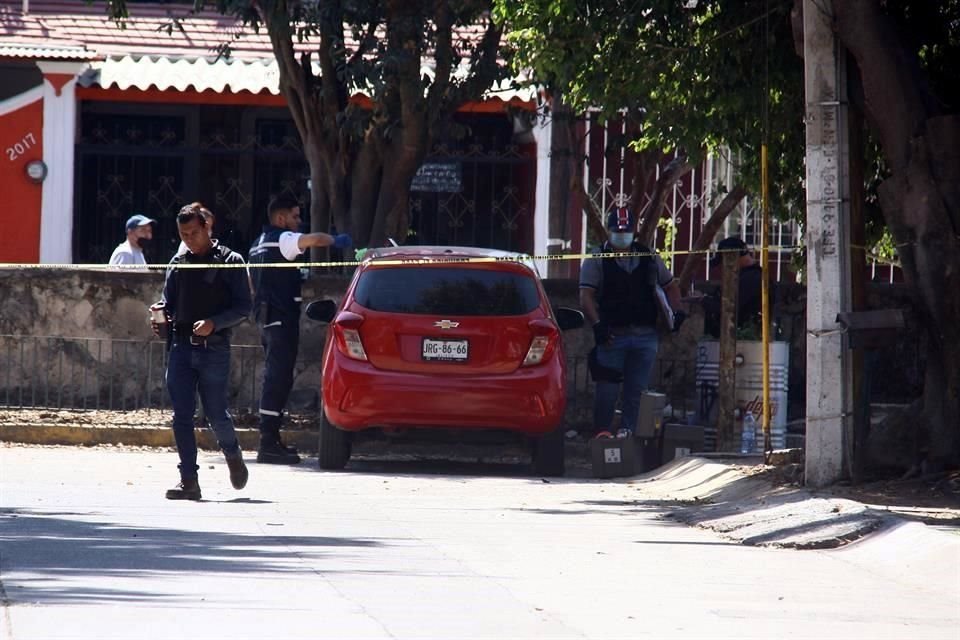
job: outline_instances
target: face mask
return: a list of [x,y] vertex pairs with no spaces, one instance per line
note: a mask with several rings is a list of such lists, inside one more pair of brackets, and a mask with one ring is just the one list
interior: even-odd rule
[[630,247],[633,241],[633,232],[611,232],[609,235],[609,241],[612,246],[619,249],[624,249]]
[[143,250],[150,248],[152,245],[152,240],[153,239],[149,238],[142,237],[137,239],[137,244],[140,249]]

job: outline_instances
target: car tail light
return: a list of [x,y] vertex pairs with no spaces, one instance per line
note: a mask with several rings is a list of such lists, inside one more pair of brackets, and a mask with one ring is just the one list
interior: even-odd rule
[[359,333],[359,328],[363,321],[363,317],[355,313],[343,311],[339,314],[333,324],[337,346],[341,353],[352,359],[364,361],[368,361]]
[[533,366],[538,365],[547,360],[552,354],[559,336],[559,332],[555,324],[549,320],[542,319],[531,321],[530,326],[533,337],[522,366]]

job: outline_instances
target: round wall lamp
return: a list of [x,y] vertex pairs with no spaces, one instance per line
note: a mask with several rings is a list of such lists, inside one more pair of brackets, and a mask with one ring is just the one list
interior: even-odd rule
[[48,171],[47,165],[41,160],[33,160],[26,164],[25,171],[28,178],[35,183],[41,183],[46,178]]

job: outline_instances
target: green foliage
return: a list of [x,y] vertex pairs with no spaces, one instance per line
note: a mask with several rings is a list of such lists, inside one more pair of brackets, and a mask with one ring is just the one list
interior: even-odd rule
[[515,48],[515,69],[531,69],[535,80],[560,93],[575,109],[600,108],[608,118],[625,109],[640,118],[643,133],[633,143],[638,150],[684,150],[695,163],[708,151],[723,145],[743,151],[742,174],[747,188],[759,193],[759,146],[766,139],[769,149],[773,210],[802,210],[803,144],[802,61],[794,50],[790,19],[791,0],[700,1],[695,9],[685,9],[680,0],[530,0],[520,3],[509,0],[495,0],[496,15],[506,23],[508,40]]
[[658,228],[663,236],[662,245],[668,249],[668,251],[664,252],[661,256],[668,269],[673,269],[673,254],[669,253],[669,248],[673,246],[673,241],[677,231],[675,220],[672,218],[662,218],[658,220]]

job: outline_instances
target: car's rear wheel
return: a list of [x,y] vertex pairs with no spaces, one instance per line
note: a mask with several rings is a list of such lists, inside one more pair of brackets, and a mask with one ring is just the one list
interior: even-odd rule
[[322,407],[320,412],[321,418],[319,433],[318,452],[319,468],[327,470],[336,470],[343,469],[349,460],[351,454],[352,442],[351,434],[338,428],[329,421]]
[[546,476],[563,476],[565,472],[565,441],[562,427],[558,428],[535,439],[533,446],[533,469],[535,474]]

